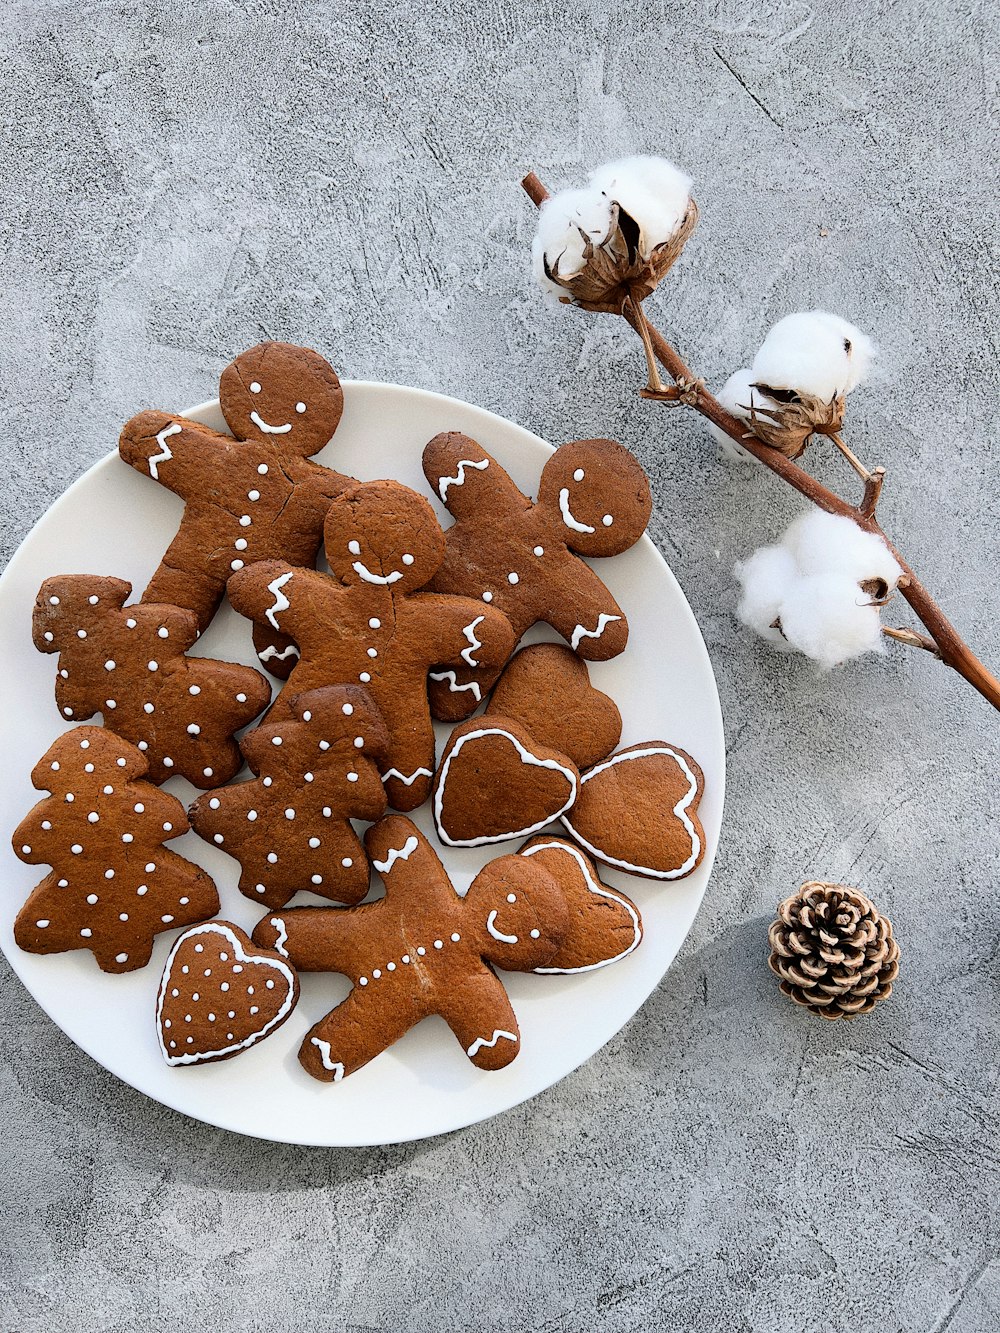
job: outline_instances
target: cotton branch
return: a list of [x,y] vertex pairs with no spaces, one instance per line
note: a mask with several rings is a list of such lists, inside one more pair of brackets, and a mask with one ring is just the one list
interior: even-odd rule
[[[927,631],[927,636],[905,628],[883,630],[887,637],[935,654],[969,683],[1000,712],[1000,682],[973,653],[880,526],[876,514],[885,474],[883,467],[869,472],[831,432],[864,482],[864,495],[855,506],[824,486],[790,458],[753,435],[745,422],[730,413],[705,387],[662,334],[649,322],[640,306],[645,293],[624,293],[616,310],[641,337],[651,377],[643,396],[693,407],[745,451],[822,510],[848,518],[864,530],[882,538],[904,572],[897,586]],[[533,171],[522,180],[523,188],[537,208],[550,196],[539,178]],[[664,387],[655,373],[654,358],[668,373],[675,384]]]

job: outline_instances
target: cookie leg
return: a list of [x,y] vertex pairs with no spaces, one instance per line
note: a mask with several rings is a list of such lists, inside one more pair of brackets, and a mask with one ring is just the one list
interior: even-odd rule
[[254,623],[253,630],[253,639],[254,647],[261,665],[272,675],[282,680],[287,680],[299,659],[300,651],[292,638],[267,626]]
[[388,759],[381,775],[390,805],[398,811],[405,812],[415,809],[424,803],[430,795],[435,763],[435,738],[423,681],[419,693],[381,691],[376,701],[385,719],[389,735]]
[[447,1008],[442,1014],[473,1064],[483,1070],[498,1070],[512,1062],[521,1048],[518,1023],[503,985],[493,973],[484,971],[482,975],[471,979],[464,985],[452,991],[448,998]]
[[459,667],[434,668],[429,674],[428,691],[432,716],[440,721],[457,722],[469,717],[487,696],[500,671]]
[[[203,632],[211,622],[225,592],[225,580],[207,573],[199,564],[198,555],[202,538],[188,531],[182,526],[155,572],[140,600],[145,604],[157,603],[167,604],[191,610],[197,615],[199,632]],[[207,544],[210,550],[212,544],[210,540]]]
[[[299,1054],[299,1060],[306,1072],[320,1081],[338,1082],[362,1067],[398,1040],[422,1015],[419,1009],[415,1010],[410,995],[393,992],[394,1003],[376,989],[378,983],[371,983],[368,991],[355,988],[346,1000],[313,1027],[304,1039]],[[398,987],[398,981],[392,979],[387,985]]]

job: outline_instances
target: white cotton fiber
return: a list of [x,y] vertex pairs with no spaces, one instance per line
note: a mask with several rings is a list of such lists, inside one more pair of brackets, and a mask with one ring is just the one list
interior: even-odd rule
[[610,200],[618,203],[632,218],[640,228],[639,248],[641,258],[646,261],[654,249],[671,238],[679,227],[688,209],[692,180],[669,160],[655,156],[639,155],[604,164],[590,174],[590,183]]
[[857,583],[840,572],[797,577],[781,602],[780,613],[782,628],[789,645],[828,669],[866,652],[882,650],[879,610],[861,590]]
[[774,627],[774,621],[780,617],[781,607],[798,576],[794,559],[783,546],[765,546],[755,551],[747,560],[736,565],[734,573],[743,586],[743,594],[737,609],[738,616],[748,627],[786,651],[790,649],[779,629]]
[[[733,415],[742,420],[750,420],[749,405],[771,409],[775,407],[774,401],[751,387],[752,377],[749,368],[741,368],[733,373],[722,387],[717,395],[719,403]],[[707,422],[709,432],[719,445],[724,455],[731,460],[746,461],[753,458],[744,448],[713,423]]]
[[595,247],[607,237],[611,218],[611,201],[596,189],[589,187],[559,192],[544,202],[539,211],[537,230],[532,245],[533,266],[536,279],[543,290],[557,296],[566,296],[564,289],[550,280],[545,271],[543,256],[551,271],[557,268],[562,277],[572,276],[584,268],[584,251],[587,237]]
[[865,531],[847,517],[831,514],[814,507],[793,522],[783,536],[783,544],[792,554],[798,567],[804,574],[839,573],[858,583],[871,579],[883,579],[890,589],[895,588],[902,571],[883,539],[876,534]]
[[753,360],[751,371],[754,382],[814,395],[826,402],[850,392],[865,376],[873,354],[873,345],[866,335],[843,319],[822,310],[790,314],[773,326]]

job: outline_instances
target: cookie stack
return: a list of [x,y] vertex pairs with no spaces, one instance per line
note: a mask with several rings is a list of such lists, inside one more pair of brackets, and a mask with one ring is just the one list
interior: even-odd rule
[[[706,841],[696,813],[704,782],[696,761],[660,739],[618,750],[623,725],[615,703],[590,683],[586,661],[613,658],[627,646],[627,617],[584,557],[611,557],[633,546],[652,511],[647,479],[632,454],[607,439],[567,443],[547,461],[533,502],[481,446],[458,432],[438,435],[423,450],[424,475],[456,522],[444,532],[426,498],[395,481],[358,482],[312,461],[339,424],[344,397],[335,371],[311,349],[266,342],[237,358],[220,377],[220,402],[231,436],[168,412],[140,412],[121,432],[121,458],[186,501],[178,532],[138,603],[123,580],[84,575],[47,578],[35,602],[35,646],[57,656],[56,702],[63,718],[79,723],[101,713],[104,726],[80,725],[59,737],[31,774],[34,787],[49,794],[21,822],[13,841],[22,860],[53,867],[22,908],[14,928],[19,947],[40,954],[87,948],[106,972],[128,972],[148,964],[156,934],[182,928],[169,953],[155,1004],[159,1042],[167,1064],[178,1067],[234,1057],[278,1029],[298,1003],[300,971],[339,972],[352,981],[349,996],[307,1032],[298,1057],[309,1075],[333,1083],[358,1070],[428,1015],[442,1015],[477,1068],[498,1070],[517,1056],[518,1022],[497,971],[584,972],[625,958],[642,940],[636,905],[600,880],[597,861],[650,879],[679,879],[699,865]],[[201,868],[164,847],[190,828],[239,862],[239,891],[265,911],[251,935],[221,919],[218,889]],[[189,654],[225,597],[250,622],[260,664],[281,682],[275,698],[262,671]],[[446,847],[497,846],[498,853],[460,897],[430,841],[405,816],[429,800],[439,841]],[[203,792],[187,810],[159,784],[181,775]],[[515,649],[524,632],[546,622],[567,641]],[[438,760],[433,719],[456,724]],[[288,905],[302,891],[335,905]],[[385,885],[384,897],[369,901],[373,868]],[[330,572],[315,568],[322,546]]]

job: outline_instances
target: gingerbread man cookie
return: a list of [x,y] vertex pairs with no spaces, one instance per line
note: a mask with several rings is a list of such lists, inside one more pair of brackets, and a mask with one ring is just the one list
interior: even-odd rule
[[179,800],[144,780],[148,762],[138,750],[104,728],[83,726],[60,736],[31,773],[34,788],[52,793],[34,807],[17,828],[13,840],[16,855],[30,865],[47,863],[54,868],[31,894],[15,920],[14,937],[20,948],[40,955],[89,948],[104,972],[129,972],[148,964],[156,934],[204,920],[220,910],[217,889],[205,871],[162,845],[188,831],[188,822]]
[[[430,485],[457,521],[446,533],[446,556],[431,585],[435,591],[474,597],[502,611],[510,620],[517,640],[535,622],[548,622],[583,657],[602,661],[622,653],[629,633],[625,615],[597,574],[580,557],[609,557],[626,551],[642,536],[652,511],[648,480],[636,459],[623,447],[609,440],[578,441],[561,446],[544,465],[536,503],[530,502],[493,457],[468,436],[453,431],[435,436],[424,449],[423,468]],[[453,721],[468,715],[479,701],[469,687],[475,678],[481,692],[493,684],[497,673],[458,671],[453,678],[435,680],[431,696],[435,716]]]
[[350,819],[376,820],[385,813],[387,800],[380,776],[389,744],[385,727],[366,690],[357,686],[330,686],[295,696],[291,701],[293,719],[266,723],[245,736],[241,747],[256,779],[204,794],[190,807],[189,816],[197,833],[235,857],[241,865],[240,892],[270,908],[281,908],[300,888],[349,905],[361,901],[368,892],[370,877],[368,861]]
[[273,721],[291,716],[289,700],[297,693],[335,683],[364,684],[382,715],[389,734],[388,764],[382,774],[392,806],[403,811],[417,808],[429,795],[434,766],[434,735],[428,703],[428,672],[435,667],[461,667],[488,674],[505,661],[513,648],[512,627],[500,611],[469,598],[421,591],[437,571],[444,552],[444,536],[428,502],[407,487],[388,480],[356,485],[333,501],[326,520],[325,541],[331,575],[265,560],[232,576],[228,595],[236,610],[260,623],[291,634],[302,653],[268,717]]
[[[126,463],[176,493],[186,504],[179,529],[143,596],[145,602],[169,604],[194,611],[200,632],[211,622],[232,573],[260,560],[279,558],[296,565],[314,564],[329,502],[353,480],[309,460],[332,438],[342,416],[343,394],[337,375],[325,359],[311,349],[267,341],[243,353],[224,370],[220,382],[220,405],[232,437],[166,411],[145,411],[132,418],[122,430],[118,451]],[[275,658],[288,647],[284,643],[275,648]]]
[[525,971],[544,965],[556,952],[567,931],[567,906],[556,881],[540,862],[516,855],[499,858],[480,871],[464,899],[458,896],[433,849],[409,819],[391,815],[369,829],[364,840],[374,866],[386,883],[384,899],[352,908],[297,908],[263,919],[252,934],[256,944],[277,950],[301,970],[341,972],[354,983],[348,998],[312,1028],[301,1045],[299,1058],[306,1071],[318,1079],[336,1083],[362,1067],[424,1018],[437,1013],[446,1020],[471,1061],[481,1069],[500,1069],[514,1059],[521,1043],[517,1021],[503,985],[493,969]]
[[190,612],[170,606],[143,603],[125,606],[132,585],[117,578],[67,574],[44,581],[33,609],[33,640],[40,652],[59,653],[55,700],[64,719],[81,720],[102,712],[107,727],[142,750],[149,764],[147,780],[158,783],[178,774],[202,789],[229,782],[243,764],[234,734],[260,714],[270,699],[270,687],[264,677],[249,667],[186,654],[199,635],[195,616]]

